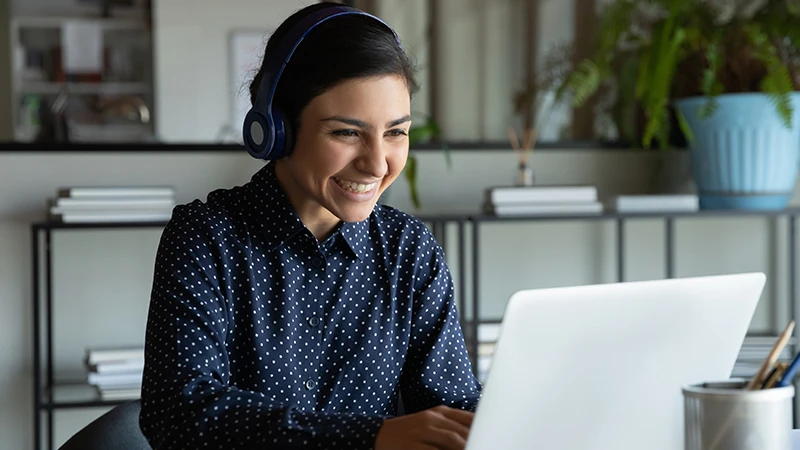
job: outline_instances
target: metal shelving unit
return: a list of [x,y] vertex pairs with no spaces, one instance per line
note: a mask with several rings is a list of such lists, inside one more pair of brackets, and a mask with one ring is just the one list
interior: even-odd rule
[[[123,130],[122,136],[132,132],[140,138],[127,138],[128,141],[139,141],[154,134],[152,122],[126,120],[119,114],[106,116],[106,112],[94,111],[86,105],[95,105],[98,98],[126,100],[132,105],[139,105],[130,98],[136,97],[147,110],[148,117],[154,113],[152,59],[152,26],[148,12],[137,12],[135,17],[63,16],[17,16],[10,19],[10,53],[18,58],[17,51],[34,52],[37,72],[35,76],[26,76],[27,61],[21,61],[22,67],[12,63],[11,74],[12,123],[14,128],[14,137],[17,142],[33,142],[39,133],[40,123],[61,96],[64,102],[61,108],[68,118],[78,120],[81,124],[94,125],[99,121],[99,126],[107,133],[116,134],[118,130],[112,126],[121,122],[139,127]],[[69,73],[58,75],[61,65],[56,63],[55,51],[62,51],[61,31],[69,24],[76,21],[96,24],[103,37],[105,67],[96,72],[103,80],[87,81],[71,81]],[[93,128],[85,128],[71,140],[78,141],[94,141],[93,136],[105,136]],[[115,50],[123,51],[125,59],[137,57],[126,64],[115,66],[121,57],[112,55]],[[32,57],[23,52],[21,59],[26,60]]]
[[78,95],[119,95],[150,94],[151,90],[151,85],[147,83],[133,82],[99,82],[95,83],[83,82],[29,82],[28,81],[20,83],[20,94],[37,94],[56,95],[63,91]]
[[47,420],[47,435],[46,448],[54,449],[54,414],[55,410],[98,407],[111,407],[125,402],[125,400],[101,400],[95,389],[87,384],[62,383],[56,380],[54,375],[53,290],[52,276],[54,271],[52,256],[53,252],[52,239],[54,232],[59,230],[98,229],[163,228],[166,223],[121,223],[99,224],[68,224],[53,222],[39,222],[31,225],[32,237],[31,245],[33,270],[33,329],[34,419],[33,423],[34,435],[34,450],[42,449],[42,441],[43,413]]
[[[610,212],[598,215],[567,215],[504,217],[482,215],[469,217],[469,221],[472,225],[471,234],[471,260],[472,280],[471,317],[476,319],[467,322],[468,331],[464,334],[470,337],[477,337],[480,321],[480,284],[481,278],[480,233],[482,224],[499,223],[557,221],[603,221],[615,223],[615,239],[616,281],[625,282],[625,252],[626,224],[631,221],[646,219],[655,219],[664,221],[665,278],[675,278],[675,222],[681,220],[698,220],[716,218],[732,218],[741,217],[762,218],[774,220],[782,218],[788,220],[787,241],[789,247],[787,261],[788,282],[786,287],[790,317],[800,323],[796,306],[797,300],[796,284],[797,264],[796,218],[800,213],[800,209],[787,209],[780,211],[739,211],[733,210],[719,211],[713,210],[694,212],[656,213],[616,213]],[[477,367],[478,339],[471,339],[468,343],[474,368]],[[464,254],[464,246],[460,245],[459,254]],[[465,311],[466,304],[462,302],[460,310]],[[796,344],[792,350],[794,354],[798,349]],[[781,331],[777,329],[775,336]]]
[[[790,316],[800,323],[796,303],[797,248],[796,221],[800,209],[789,209],[781,211],[758,212],[748,211],[704,211],[693,213],[670,213],[578,215],[570,216],[563,215],[502,217],[482,215],[459,215],[418,217],[430,226],[441,247],[447,249],[450,237],[450,228],[455,227],[458,252],[458,258],[453,270],[458,273],[457,301],[474,371],[477,371],[478,339],[478,326],[483,322],[496,322],[496,320],[480,320],[481,302],[480,294],[481,270],[481,227],[488,224],[555,221],[579,221],[610,222],[615,223],[616,281],[625,281],[625,245],[626,223],[641,219],[655,219],[664,221],[665,277],[672,278],[675,274],[675,222],[681,220],[698,220],[714,218],[759,217],[772,220],[783,219],[788,221],[787,240],[789,248],[787,261],[788,275],[787,287]],[[34,450],[42,449],[43,413],[47,420],[47,448],[53,449],[54,412],[58,410],[97,407],[111,407],[125,402],[125,400],[102,400],[90,385],[60,383],[55,379],[53,363],[53,285],[52,236],[59,230],[97,229],[160,228],[165,226],[164,222],[148,223],[67,224],[53,222],[39,222],[31,225],[33,273]],[[465,318],[467,303],[466,292],[471,292],[471,318]],[[467,237],[470,241],[471,256],[467,258]],[[467,285],[466,274],[471,271],[471,286]],[[799,345],[793,345],[792,351],[797,352]]]

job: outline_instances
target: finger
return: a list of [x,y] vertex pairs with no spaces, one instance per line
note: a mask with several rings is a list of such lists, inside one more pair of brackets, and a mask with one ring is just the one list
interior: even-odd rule
[[[426,429],[421,439],[424,443],[435,446],[436,449],[441,450],[464,450],[466,443],[466,435],[463,435],[452,429],[434,427]],[[452,424],[460,425],[452,421],[448,421]]]
[[437,422],[435,425],[442,429],[451,430],[456,432],[465,439],[466,439],[469,433],[470,428],[470,424],[465,424],[453,419],[447,415],[441,415],[441,421]]
[[433,446],[428,444],[422,443],[417,443],[411,447],[408,447],[408,450],[440,450]]
[[473,412],[457,409],[446,407],[441,410],[442,414],[449,419],[453,420],[465,426],[470,427],[473,421],[474,416]]

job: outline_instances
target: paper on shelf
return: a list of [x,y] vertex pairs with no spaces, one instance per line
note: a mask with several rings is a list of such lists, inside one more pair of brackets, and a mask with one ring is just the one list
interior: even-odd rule
[[103,37],[101,25],[96,21],[75,19],[66,21],[61,31],[62,57],[63,69],[65,73],[97,73],[103,71]]

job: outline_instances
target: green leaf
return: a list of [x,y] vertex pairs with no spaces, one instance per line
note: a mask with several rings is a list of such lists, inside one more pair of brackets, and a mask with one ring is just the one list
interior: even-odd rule
[[757,24],[752,24],[746,28],[747,35],[754,48],[754,57],[764,63],[767,68],[767,75],[761,80],[760,87],[761,91],[766,94],[775,107],[778,114],[786,128],[791,127],[793,111],[790,95],[794,87],[791,75],[788,69],[778,55],[777,50],[766,31]]
[[637,99],[641,99],[645,96],[649,81],[648,78],[649,73],[647,69],[649,67],[651,54],[649,52],[645,52],[641,57],[639,61],[639,65],[637,77],[636,82],[635,94]]
[[565,93],[568,91],[572,93],[572,104],[577,107],[583,105],[599,88],[601,81],[600,67],[593,61],[588,59],[581,62],[578,66],[572,73],[565,84],[556,93],[556,101],[560,101]]
[[669,125],[669,110],[666,108],[661,108],[661,117],[660,119],[661,125],[657,132],[657,136],[659,144],[660,149],[664,149],[668,146],[669,140],[670,131],[671,129]]
[[719,108],[719,100],[715,97],[723,92],[724,88],[718,78],[718,73],[722,64],[723,56],[719,42],[722,38],[722,32],[718,30],[714,32],[713,40],[706,48],[705,54],[708,65],[703,71],[701,89],[703,93],[707,98],[707,102],[700,110],[699,114],[701,118],[708,118],[714,115]]
[[431,118],[428,118],[425,124],[418,126],[412,126],[410,129],[408,135],[409,145],[412,145],[429,140],[437,136],[439,131],[438,128]]
[[690,127],[686,118],[681,111],[677,108],[674,109],[678,124],[684,136],[689,143],[692,144],[694,143],[695,137],[693,132]]
[[[791,128],[792,124],[793,109],[790,96],[786,93],[780,93],[768,92],[767,95],[770,101],[775,107],[781,120],[786,128]],[[764,89],[762,84],[762,89]]]
[[[724,91],[724,87],[718,77],[718,73],[722,65],[723,54],[719,42],[722,38],[722,32],[718,30],[714,32],[713,40],[706,49],[705,54],[708,63],[708,67],[703,70],[701,89],[704,95],[710,97],[719,95]],[[716,99],[710,99],[703,111],[706,117],[710,117],[716,110],[719,105]]]
[[421,204],[419,198],[417,180],[417,160],[415,156],[410,154],[408,157],[404,171],[405,177],[409,185],[412,204],[418,210]]
[[453,170],[452,169],[452,162],[451,153],[449,148],[445,142],[442,142],[442,149],[444,150],[445,154],[445,158],[448,170],[449,171]]
[[706,102],[700,109],[699,114],[701,118],[705,119],[709,118],[715,114],[720,107],[719,100],[714,96],[708,96]]
[[645,149],[650,147],[654,138],[658,137],[662,147],[665,147],[669,131],[669,120],[668,107],[674,74],[681,54],[682,46],[686,38],[686,31],[680,27],[676,27],[674,19],[670,17],[659,26],[654,33],[653,47],[657,49],[654,54],[659,56],[650,60],[646,81],[647,89],[642,92],[641,100],[648,118],[642,140]]
[[786,6],[788,11],[790,15],[795,16],[800,16],[800,0],[785,0]]

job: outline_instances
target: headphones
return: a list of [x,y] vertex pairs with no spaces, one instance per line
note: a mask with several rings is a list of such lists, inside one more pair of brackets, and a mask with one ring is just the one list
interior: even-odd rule
[[331,6],[310,13],[291,27],[279,44],[274,56],[267,62],[259,86],[254,104],[245,117],[243,124],[243,140],[248,153],[255,158],[273,160],[288,156],[293,146],[293,134],[287,116],[273,105],[276,90],[281,76],[293,54],[305,37],[317,26],[332,18],[345,15],[361,15],[373,18],[391,30],[399,46],[400,41],[395,31],[381,19],[356,8],[344,6]]

